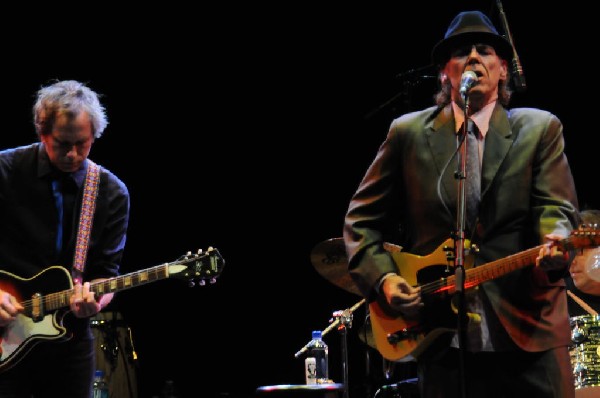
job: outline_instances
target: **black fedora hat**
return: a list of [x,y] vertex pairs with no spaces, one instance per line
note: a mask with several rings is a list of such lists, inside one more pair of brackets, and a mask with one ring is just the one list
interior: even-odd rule
[[488,17],[480,11],[465,11],[460,13],[454,18],[446,32],[444,39],[437,43],[432,50],[432,59],[434,63],[440,65],[450,58],[451,51],[459,47],[464,45],[481,43],[491,45],[500,57],[508,61],[512,59],[513,51],[512,46],[508,40],[500,35]]

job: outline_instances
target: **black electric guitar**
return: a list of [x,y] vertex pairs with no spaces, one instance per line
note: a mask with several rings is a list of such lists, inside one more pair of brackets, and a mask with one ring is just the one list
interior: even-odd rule
[[[455,332],[457,320],[450,295],[455,292],[456,283],[454,274],[445,273],[447,277],[439,278],[441,274],[453,267],[452,257],[454,242],[449,238],[432,253],[426,256],[420,256],[402,252],[390,252],[394,259],[399,273],[413,286],[421,286],[421,297],[426,306],[422,315],[414,319],[405,319],[397,312],[392,310],[382,298],[369,304],[371,325],[376,348],[383,357],[391,361],[403,361],[414,360],[430,345],[443,335]],[[517,270],[534,264],[542,245],[473,268],[473,255],[467,255],[465,259],[465,289],[473,288],[484,282],[492,280]],[[555,245],[562,251],[600,246],[600,231],[583,227],[572,232],[569,237],[559,241]]]
[[[11,325],[0,328],[0,372],[7,370],[19,362],[37,344],[44,341],[64,341],[70,338],[62,322],[69,309],[69,299],[73,292],[73,283],[69,271],[61,266],[51,266],[29,279],[22,278],[11,273],[0,270],[0,289],[9,292],[23,305],[24,310]],[[224,267],[225,262],[217,249],[211,247],[206,251],[200,251],[196,254],[188,253],[176,261],[96,282],[91,283],[90,288],[97,296],[108,293],[113,293],[168,278],[177,278],[186,280],[193,284],[205,285],[207,281],[214,283]]]

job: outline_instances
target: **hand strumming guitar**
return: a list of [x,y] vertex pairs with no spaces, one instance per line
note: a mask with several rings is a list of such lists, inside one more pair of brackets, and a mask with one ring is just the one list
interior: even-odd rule
[[402,276],[394,274],[389,274],[384,279],[381,286],[381,292],[392,309],[396,310],[407,316],[416,316],[424,305],[421,300],[420,287],[412,287]]
[[7,292],[0,289],[0,327],[6,326],[16,319],[16,317],[24,308],[17,300],[14,296]]

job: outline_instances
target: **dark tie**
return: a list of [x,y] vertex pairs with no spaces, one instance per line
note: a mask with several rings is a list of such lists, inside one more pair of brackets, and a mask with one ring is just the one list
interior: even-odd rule
[[56,249],[59,256],[62,254],[71,237],[72,231],[74,199],[75,199],[77,192],[77,187],[74,181],[70,175],[65,174],[59,176],[52,181],[52,186],[58,213],[58,223],[57,230]]
[[62,228],[63,220],[63,204],[62,185],[61,180],[53,180],[52,183],[53,192],[55,200],[58,216],[58,221],[56,243],[56,251],[58,255],[62,249],[63,239],[63,226]]
[[472,227],[477,218],[480,200],[481,188],[481,178],[479,154],[479,146],[478,141],[479,131],[474,123],[470,119],[468,123],[467,146],[466,183],[465,187],[466,195],[466,208],[467,224]]

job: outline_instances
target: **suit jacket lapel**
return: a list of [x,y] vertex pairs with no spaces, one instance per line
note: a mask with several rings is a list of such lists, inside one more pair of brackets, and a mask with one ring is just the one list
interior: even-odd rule
[[482,168],[482,179],[481,186],[482,194],[481,199],[484,200],[485,196],[498,172],[499,168],[506,157],[511,146],[514,140],[508,117],[507,111],[498,103],[493,111],[488,131],[485,138],[485,145]]
[[[450,203],[455,202],[457,193],[457,181],[454,175],[457,168],[456,153],[457,143],[456,139],[454,118],[452,112],[452,107],[448,105],[434,118],[426,128],[427,139],[431,150],[433,159],[439,176],[443,173],[442,180],[442,186]],[[455,161],[450,160],[451,158]]]
[[[457,191],[456,187],[457,182],[454,176],[457,166],[457,160],[446,164],[452,156],[456,159],[455,153],[457,145],[455,130],[455,124],[451,106],[447,105],[426,127],[426,132],[433,159],[439,175],[444,172],[442,180],[443,188],[448,198],[455,202]],[[493,111],[486,137],[482,168],[482,202],[491,185],[514,140],[507,112],[502,105],[498,103]]]

